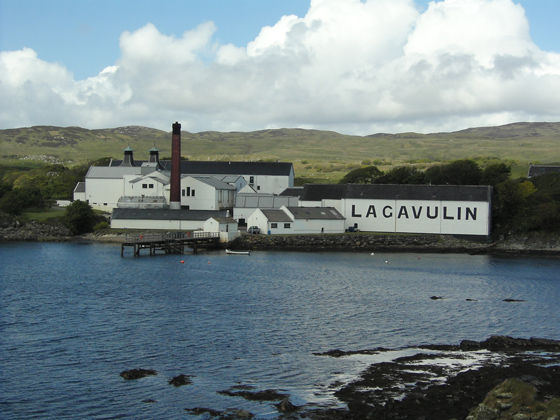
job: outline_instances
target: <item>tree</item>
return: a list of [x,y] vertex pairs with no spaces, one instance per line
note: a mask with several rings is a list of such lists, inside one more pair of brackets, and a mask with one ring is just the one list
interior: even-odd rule
[[92,232],[95,225],[99,222],[99,218],[95,213],[90,205],[83,201],[77,200],[67,207],[66,212],[63,218],[63,222],[70,230],[75,235]]
[[511,174],[511,167],[506,165],[505,163],[496,163],[488,165],[483,171],[482,176],[480,183],[483,185],[488,185],[495,186],[500,183],[504,182],[508,180]]
[[526,200],[519,182],[511,180],[508,180],[497,185],[495,189],[495,200],[493,200],[493,214],[495,223],[501,225],[506,229],[510,229],[515,226],[518,231],[525,230],[521,219],[525,209],[526,209]]
[[4,194],[0,201],[0,211],[14,215],[20,215],[25,209],[33,207],[36,208],[44,208],[45,205],[43,197],[39,189],[35,187],[31,187],[29,188],[15,188]]
[[373,184],[377,179],[383,175],[383,172],[379,170],[376,166],[368,166],[361,168],[355,169],[346,174],[340,181],[341,184],[352,183],[362,183]]
[[427,181],[433,185],[479,185],[482,178],[482,171],[476,162],[469,159],[460,159],[444,165],[438,165],[428,168],[425,173]]
[[400,166],[392,169],[376,180],[376,183],[381,184],[423,184],[425,180],[425,176],[424,172],[420,171],[412,166]]

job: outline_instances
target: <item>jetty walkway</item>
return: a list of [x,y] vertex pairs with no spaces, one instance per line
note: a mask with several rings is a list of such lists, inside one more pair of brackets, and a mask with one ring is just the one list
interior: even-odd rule
[[129,247],[133,248],[133,255],[136,257],[140,256],[140,251],[147,249],[150,255],[155,255],[157,251],[162,251],[166,254],[183,254],[186,247],[191,248],[196,253],[199,248],[207,248],[211,245],[218,244],[220,240],[220,234],[217,232],[198,232],[189,232],[169,233],[161,235],[157,234],[143,234],[131,236],[127,236],[125,240],[121,245],[121,256],[124,256],[125,248]]

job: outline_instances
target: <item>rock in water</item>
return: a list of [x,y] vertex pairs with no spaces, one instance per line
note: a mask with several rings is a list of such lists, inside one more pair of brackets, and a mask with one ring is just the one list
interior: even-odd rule
[[126,380],[131,380],[143,378],[147,376],[156,375],[157,375],[157,371],[149,369],[133,369],[131,370],[127,370],[120,373],[121,378],[122,377]]

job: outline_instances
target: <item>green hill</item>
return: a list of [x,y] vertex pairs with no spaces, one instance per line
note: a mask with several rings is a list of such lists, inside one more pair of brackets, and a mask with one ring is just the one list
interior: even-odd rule
[[[182,155],[193,160],[273,160],[293,162],[298,176],[310,181],[336,182],[344,174],[360,165],[372,164],[384,169],[395,165],[411,163],[425,165],[432,162],[446,162],[457,159],[468,158],[484,161],[493,158],[509,161],[523,169],[531,162],[551,163],[560,161],[560,123],[517,123],[494,127],[471,128],[455,132],[424,134],[412,133],[390,134],[376,134],[368,136],[351,136],[328,131],[297,129],[274,129],[249,132],[202,132],[198,133],[182,132]],[[148,150],[155,145],[160,151],[160,157],[169,157],[171,153],[171,132],[136,126],[92,130],[76,127],[34,126],[35,127],[0,130],[0,160],[11,161],[20,159],[59,162],[70,165],[107,157],[122,158],[122,150],[130,145],[135,151],[135,159],[144,160],[148,157]]]

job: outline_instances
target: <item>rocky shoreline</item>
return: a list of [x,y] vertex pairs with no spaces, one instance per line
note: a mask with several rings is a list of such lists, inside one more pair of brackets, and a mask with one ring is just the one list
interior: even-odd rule
[[[357,380],[341,386],[335,393],[336,397],[347,404],[347,409],[320,410],[310,413],[309,418],[317,420],[337,419],[358,420],[366,419],[383,420],[445,420],[456,419],[479,420],[558,420],[560,416],[560,341],[544,339],[526,339],[503,336],[493,336],[482,342],[464,341],[458,346],[440,345],[419,346],[419,354],[372,365],[363,372]],[[484,356],[476,366],[461,363],[471,357]],[[345,353],[339,350],[334,352],[332,357],[345,357]],[[388,351],[384,349],[366,350],[362,354]],[[442,353],[434,354],[429,351],[437,350]],[[446,360],[446,364],[437,363],[442,359]]]
[[[414,252],[447,253],[532,255],[551,256],[560,256],[560,237],[556,235],[533,234],[513,235],[493,241],[488,238],[472,238],[447,235],[421,234],[385,234],[348,233],[344,234],[286,235],[249,235],[245,234],[223,247],[241,250],[267,250],[302,251],[306,252],[321,251],[389,252]],[[24,224],[13,221],[0,224],[0,241],[22,241],[45,242],[78,241],[111,242],[120,243],[125,240],[126,234],[104,230],[81,236],[73,236],[67,228],[61,225],[51,225],[32,221]]]
[[[429,345],[398,349],[376,349],[347,352],[338,349],[314,355],[318,357],[347,357],[357,355],[381,355],[380,362],[371,364],[356,379],[346,383],[336,382],[329,385],[335,397],[342,405],[318,406],[312,402],[298,407],[290,401],[291,397],[285,390],[259,389],[258,385],[239,384],[216,393],[233,398],[231,406],[235,407],[235,400],[259,401],[279,413],[275,418],[287,420],[305,419],[314,420],[541,420],[560,420],[560,340],[514,338],[506,336],[493,336],[484,341],[464,341],[457,345]],[[186,411],[197,418],[224,420],[259,418],[244,408],[231,408],[221,410],[210,407],[185,407]],[[119,373],[126,380],[140,379],[145,376],[158,374],[154,369],[134,369]],[[179,375],[167,382],[175,386],[175,378],[187,378],[178,385],[195,386],[196,375]],[[143,402],[158,402],[151,398]]]
[[318,251],[390,252],[462,253],[475,254],[524,254],[560,256],[560,237],[544,237],[533,235],[513,236],[493,242],[484,238],[461,238],[449,235],[403,234],[399,235],[385,234],[348,233],[341,235],[320,234],[316,235],[243,235],[232,243],[230,247],[236,249],[261,250]]

